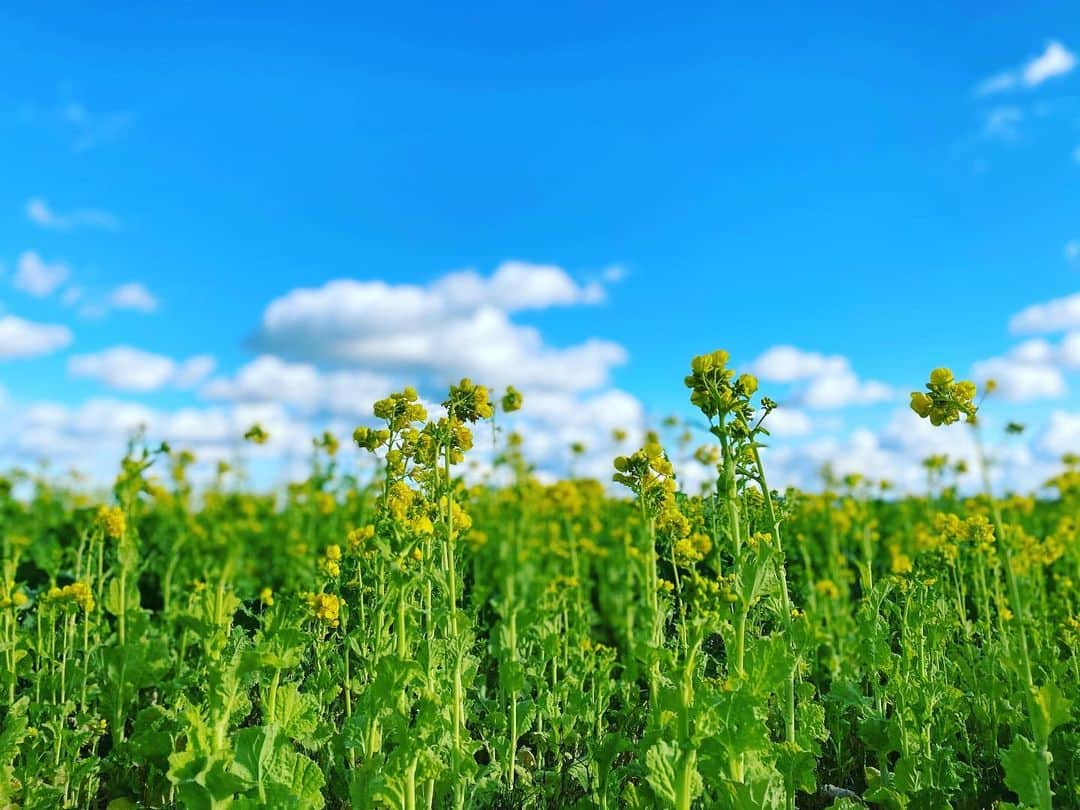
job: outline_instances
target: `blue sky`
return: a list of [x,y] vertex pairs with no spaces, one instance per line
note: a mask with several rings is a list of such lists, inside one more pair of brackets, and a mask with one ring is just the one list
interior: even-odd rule
[[[0,380],[16,435],[0,436],[0,456],[13,462],[49,455],[92,457],[142,417],[164,433],[221,454],[220,431],[181,430],[175,422],[231,425],[262,409],[298,436],[322,423],[356,422],[342,396],[415,379],[431,390],[471,358],[499,384],[529,357],[563,372],[523,374],[545,408],[533,426],[559,443],[578,434],[595,448],[597,472],[607,463],[605,409],[638,427],[685,406],[681,378],[690,355],[723,345],[742,367],[771,368],[762,356],[794,364],[762,380],[792,414],[774,460],[801,483],[822,459],[879,467],[909,479],[915,458],[943,440],[910,441],[903,400],[935,364],[1004,377],[1010,401],[989,404],[992,414],[1029,423],[1027,444],[1006,453],[1026,485],[1080,440],[1078,304],[1047,327],[1044,309],[1010,330],[1018,311],[1077,295],[1080,285],[1080,48],[1080,11],[1067,2],[867,9],[866,4],[660,7],[624,4],[424,6],[191,6],[183,12],[42,2],[0,12],[0,263],[0,307],[20,330],[62,326],[24,350],[0,350]],[[416,288],[427,292],[419,324],[390,330],[401,340],[420,333],[450,360],[369,345],[365,307],[393,316]],[[548,291],[523,303],[497,284],[447,308],[441,278],[470,267],[483,280],[511,261],[526,263],[500,278],[514,288],[530,277]],[[316,400],[277,393],[293,384],[339,392]],[[305,322],[297,313],[299,289],[322,290]],[[289,328],[269,330],[264,317],[276,300]],[[260,355],[260,387],[236,382]],[[322,286],[340,278],[355,282],[337,296]],[[556,468],[559,453],[542,443],[535,450]],[[796,346],[804,355],[766,355],[775,346]]]

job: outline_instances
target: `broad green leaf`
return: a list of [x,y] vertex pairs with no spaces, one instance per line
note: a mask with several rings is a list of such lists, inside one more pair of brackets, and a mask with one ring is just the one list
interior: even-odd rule
[[1001,759],[1005,774],[1006,785],[1018,796],[1022,804],[1035,808],[1051,806],[1052,794],[1048,792],[1048,788],[1042,774],[1042,767],[1047,763],[1040,763],[1039,755],[1034,744],[1024,736],[1018,734],[1010,746],[1003,754]]

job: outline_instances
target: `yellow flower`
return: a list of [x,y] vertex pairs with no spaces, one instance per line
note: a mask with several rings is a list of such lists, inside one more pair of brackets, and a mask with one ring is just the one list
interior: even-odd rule
[[891,573],[898,576],[910,573],[913,569],[913,564],[910,556],[902,552],[900,548],[897,544],[892,544],[888,547],[891,559],[890,567]]
[[815,585],[815,590],[824,597],[831,599],[837,599],[840,595],[840,591],[837,585],[830,579],[819,580]]
[[274,596],[273,591],[270,587],[265,587],[260,590],[259,599],[263,605],[268,607],[274,605]]
[[355,554],[359,553],[374,536],[375,532],[375,528],[372,524],[350,531],[346,539],[348,548],[351,553]]
[[976,417],[977,407],[973,401],[977,392],[975,384],[969,381],[955,381],[951,370],[944,368],[936,368],[931,372],[929,381],[926,386],[927,392],[912,392],[910,406],[921,418],[928,418],[934,426],[953,424],[963,414],[968,422],[973,423]]
[[340,598],[333,594],[322,593],[316,594],[308,593],[304,597],[313,618],[329,627],[337,627],[339,623]]
[[930,379],[931,384],[939,386],[947,385],[953,381],[953,375],[950,369],[946,368],[936,368],[931,372]]
[[101,506],[98,511],[97,518],[98,524],[104,531],[105,535],[111,539],[119,539],[124,533],[126,526],[126,520],[123,510],[117,506]]
[[925,418],[929,415],[932,403],[929,397],[924,392],[911,392],[911,407],[914,412],[918,414],[921,418]]

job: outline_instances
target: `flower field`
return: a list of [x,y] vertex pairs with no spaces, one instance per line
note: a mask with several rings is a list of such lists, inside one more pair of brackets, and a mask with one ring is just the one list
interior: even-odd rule
[[[166,447],[131,450],[107,498],[94,498],[23,476],[0,485],[0,703],[0,807],[51,808],[661,808],[1080,808],[1080,458],[1069,456],[1041,496],[990,494],[990,457],[982,459],[983,493],[958,493],[948,459],[927,459],[927,492],[899,498],[872,476],[829,480],[820,494],[770,490],[762,454],[775,404],[716,352],[695,358],[685,382],[701,423],[687,452],[707,471],[705,488],[684,489],[657,433],[613,460],[611,481],[537,479],[501,416],[529,405],[513,388],[499,395],[467,380],[451,387],[436,417],[410,388],[374,404],[375,427],[360,427],[352,438],[378,470],[361,481],[338,463],[339,440],[327,433],[314,442],[310,476],[284,493],[256,494],[230,485],[226,466],[206,489],[189,483],[190,454]],[[939,368],[911,399],[911,409],[943,430],[979,430],[980,391]],[[467,483],[462,473],[474,444],[496,442],[495,472],[488,483]],[[245,438],[257,445],[267,434],[254,425]]]

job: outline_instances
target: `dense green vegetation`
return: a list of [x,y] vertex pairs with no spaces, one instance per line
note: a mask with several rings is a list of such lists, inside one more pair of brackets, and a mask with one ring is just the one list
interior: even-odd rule
[[[703,492],[682,492],[657,435],[613,462],[617,487],[583,479],[540,484],[511,434],[501,435],[498,465],[507,484],[466,486],[459,474],[480,422],[523,405],[512,389],[496,404],[484,388],[465,381],[449,390],[444,417],[431,419],[410,389],[375,404],[381,428],[358,428],[353,440],[378,458],[379,473],[364,484],[337,469],[337,440],[328,434],[316,440],[310,478],[277,496],[240,492],[221,480],[196,494],[187,480],[192,456],[164,448],[131,452],[106,504],[35,480],[31,497],[14,497],[20,481],[8,478],[0,491],[2,578],[0,598],[0,807],[369,808],[731,808],[1080,806],[1080,728],[1071,709],[1079,693],[1080,464],[1069,456],[1049,498],[960,496],[950,484],[947,459],[927,460],[933,486],[924,497],[889,498],[885,483],[850,477],[815,495],[770,490],[760,455],[774,403],[757,397],[756,380],[730,372],[724,352],[695,358],[687,384],[711,431],[695,458],[713,473]],[[948,430],[976,429],[976,389],[939,368],[912,401],[913,410]]]

